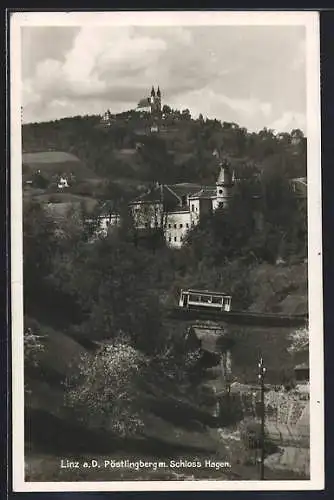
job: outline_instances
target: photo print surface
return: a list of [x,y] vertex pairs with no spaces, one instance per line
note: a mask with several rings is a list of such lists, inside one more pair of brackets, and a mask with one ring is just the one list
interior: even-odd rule
[[313,12],[158,12],[42,12],[12,13],[10,29],[11,95],[11,152],[13,479],[15,491],[233,490],[318,489],[323,488],[322,269],[319,48],[318,14]]

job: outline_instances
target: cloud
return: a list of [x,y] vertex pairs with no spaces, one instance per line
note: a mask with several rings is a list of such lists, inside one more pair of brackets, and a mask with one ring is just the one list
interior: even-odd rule
[[214,91],[209,87],[203,89],[179,95],[177,99],[171,101],[173,105],[180,108],[184,107],[183,103],[187,103],[194,116],[198,116],[200,113],[209,118],[216,118],[218,115],[223,121],[240,123],[243,126],[252,129],[259,129],[263,128],[263,123],[271,113],[272,107],[270,103],[262,102],[255,98],[245,99],[231,98]]
[[233,121],[252,130],[275,124],[284,124],[289,113],[299,117],[305,113],[305,54],[304,33],[302,27],[243,27],[239,26],[211,27],[145,27],[133,26],[111,27],[85,27],[64,28],[25,28],[25,40],[29,42],[22,47],[24,71],[23,88],[24,121],[38,121],[76,114],[102,113],[108,108],[115,112],[135,107],[139,99],[148,94],[152,84],[159,85],[163,93],[163,100],[174,107],[187,108],[195,115],[201,114],[227,121]]
[[280,117],[270,124],[269,128],[279,132],[290,132],[294,129],[300,129],[306,132],[306,118],[305,114],[299,113],[288,112],[284,112]]

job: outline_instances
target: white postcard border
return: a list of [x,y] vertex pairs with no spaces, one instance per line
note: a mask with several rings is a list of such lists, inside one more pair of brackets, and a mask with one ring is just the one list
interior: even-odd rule
[[[12,369],[13,475],[13,488],[15,492],[88,491],[140,491],[253,490],[320,490],[324,488],[324,396],[323,361],[322,245],[320,113],[320,69],[319,20],[317,12],[268,12],[182,11],[158,12],[12,12],[10,22],[10,132],[11,136],[10,161],[11,226],[12,362]],[[307,89],[308,189],[308,244],[310,363],[310,480],[295,481],[212,481],[208,480],[194,481],[181,481],[53,482],[24,482],[24,386],[23,365],[24,361],[23,330],[23,274],[22,251],[22,177],[21,126],[21,31],[21,26],[73,26],[77,25],[143,25],[147,26],[227,25],[302,25],[306,27]]]

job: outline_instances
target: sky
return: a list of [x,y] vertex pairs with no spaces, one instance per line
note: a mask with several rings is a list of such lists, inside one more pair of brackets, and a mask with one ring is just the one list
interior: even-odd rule
[[152,85],[159,86],[162,92],[162,103],[181,110],[188,108],[195,119],[201,113],[205,117],[236,123],[252,132],[266,127],[282,133],[298,127],[305,131],[306,121],[306,67],[305,30],[303,26],[101,26],[86,26],[25,26],[21,28],[22,86],[23,119],[25,123],[52,120],[68,116],[102,114],[108,109],[113,113],[135,108],[140,99],[149,95]]

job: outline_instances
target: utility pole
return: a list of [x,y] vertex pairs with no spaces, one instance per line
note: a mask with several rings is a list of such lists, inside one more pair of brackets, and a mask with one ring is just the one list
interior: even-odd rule
[[264,389],[264,378],[266,370],[264,365],[263,359],[261,355],[258,365],[259,371],[258,376],[260,384],[260,389],[261,399],[260,403],[261,421],[261,444],[260,442],[261,447],[260,470],[260,479],[264,481],[264,470],[265,448],[265,412]]

